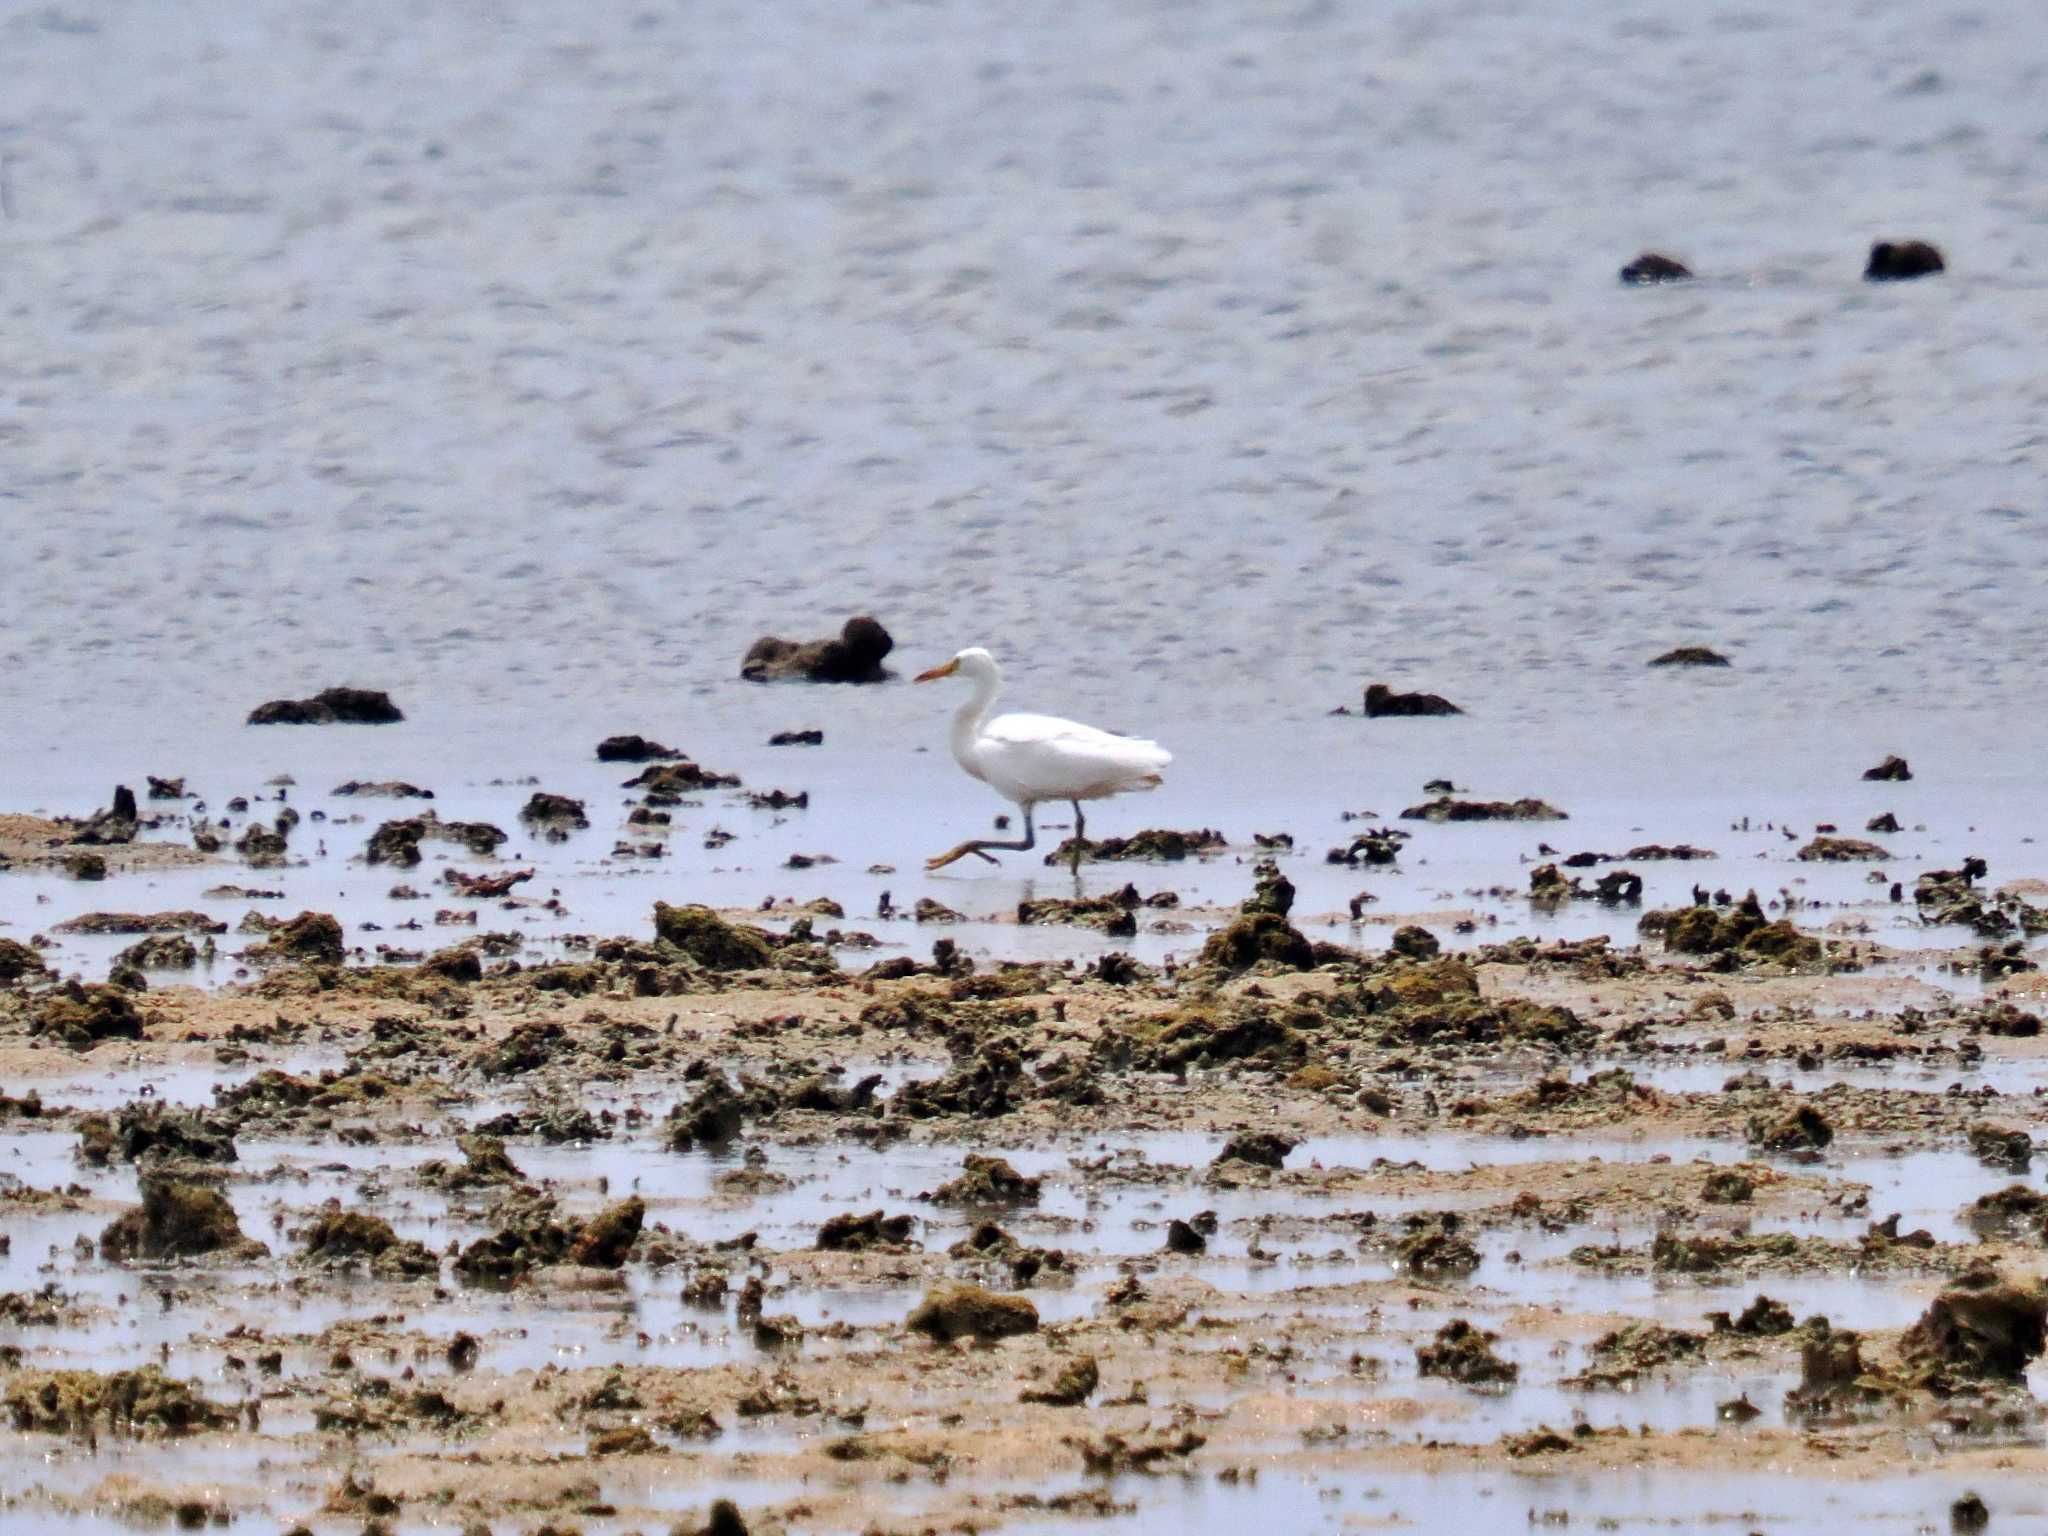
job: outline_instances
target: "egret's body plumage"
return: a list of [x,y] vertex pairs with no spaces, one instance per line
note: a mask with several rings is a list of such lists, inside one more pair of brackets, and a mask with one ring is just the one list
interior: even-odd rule
[[969,842],[927,863],[934,869],[971,852],[986,859],[988,847],[1022,852],[1034,846],[1033,809],[1040,802],[1066,800],[1075,806],[1077,839],[1086,829],[1079,802],[1157,786],[1172,755],[1152,741],[1121,736],[1070,720],[1040,714],[1008,713],[991,718],[989,713],[1002,685],[1001,671],[988,651],[978,647],[962,651],[948,662],[919,676],[918,682],[959,674],[975,685],[972,697],[957,711],[950,732],[951,750],[962,769],[1020,807],[1025,817],[1025,838],[1018,843]]

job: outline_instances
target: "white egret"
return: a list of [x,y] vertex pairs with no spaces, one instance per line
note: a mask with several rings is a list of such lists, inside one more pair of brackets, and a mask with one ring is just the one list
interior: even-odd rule
[[973,695],[956,713],[950,731],[950,748],[962,769],[1020,807],[1025,823],[1021,841],[970,840],[927,862],[927,869],[939,869],[970,853],[996,863],[987,850],[1026,851],[1035,847],[1034,808],[1040,802],[1066,800],[1074,806],[1076,843],[1086,836],[1081,801],[1157,787],[1172,755],[1151,741],[1122,736],[1069,720],[1037,714],[1013,713],[987,717],[1003,683],[1000,669],[988,650],[973,646],[914,679],[922,683],[957,674],[973,683]]

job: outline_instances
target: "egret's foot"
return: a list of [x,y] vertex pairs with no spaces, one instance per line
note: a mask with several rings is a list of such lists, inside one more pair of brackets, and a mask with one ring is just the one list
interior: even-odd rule
[[934,871],[945,867],[967,855],[972,854],[992,864],[1000,862],[992,855],[986,852],[973,840],[957,846],[945,854],[926,859],[925,864],[926,871]]

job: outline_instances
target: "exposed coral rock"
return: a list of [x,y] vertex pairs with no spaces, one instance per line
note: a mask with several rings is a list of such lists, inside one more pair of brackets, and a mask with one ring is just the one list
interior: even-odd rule
[[992,1292],[974,1285],[953,1285],[934,1290],[907,1316],[906,1327],[942,1342],[962,1338],[995,1339],[1037,1331],[1040,1322],[1035,1306],[1025,1297]]
[[296,725],[345,723],[354,724],[387,724],[401,722],[405,717],[386,692],[348,687],[332,687],[308,699],[270,701],[253,710],[246,721],[251,725],[291,724]]
[[868,615],[848,619],[838,638],[801,643],[772,636],[764,636],[752,644],[742,662],[740,676],[749,681],[801,680],[823,683],[877,683],[890,676],[881,664],[893,648],[893,639],[878,621]]

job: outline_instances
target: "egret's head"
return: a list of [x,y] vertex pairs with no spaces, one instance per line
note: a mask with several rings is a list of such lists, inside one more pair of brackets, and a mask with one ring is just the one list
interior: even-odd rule
[[972,647],[961,651],[944,663],[919,674],[913,681],[921,683],[959,674],[976,681],[996,675],[996,664],[991,654],[982,647]]

